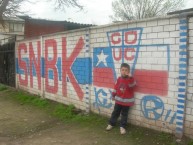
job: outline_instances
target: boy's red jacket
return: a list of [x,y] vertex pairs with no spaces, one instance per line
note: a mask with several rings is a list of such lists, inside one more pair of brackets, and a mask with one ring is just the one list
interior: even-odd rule
[[116,85],[115,83],[114,89],[112,93],[112,97],[114,98],[115,102],[115,103],[125,106],[130,106],[134,105],[134,87],[136,86],[136,82],[133,77],[119,77],[117,80]]

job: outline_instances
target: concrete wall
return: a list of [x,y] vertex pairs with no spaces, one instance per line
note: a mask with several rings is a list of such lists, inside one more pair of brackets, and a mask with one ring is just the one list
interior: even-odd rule
[[193,63],[192,59],[193,53],[192,45],[193,41],[193,18],[186,16],[176,15],[172,16],[121,23],[71,31],[48,35],[43,36],[35,39],[28,39],[17,42],[16,49],[17,87],[32,93],[40,95],[46,98],[67,104],[74,104],[76,107],[89,112],[90,110],[99,114],[110,116],[113,108],[114,103],[111,99],[111,92],[116,79],[120,74],[119,70],[121,62],[128,62],[131,66],[131,72],[137,80],[137,86],[135,92],[135,105],[131,110],[129,116],[129,122],[141,126],[161,131],[173,133],[180,137],[184,134],[192,138],[193,129],[193,99],[192,95],[193,91]]
[[187,70],[188,68],[187,85],[186,105],[185,116],[185,124],[184,122],[185,134],[192,137],[190,138],[193,138],[193,18],[192,16],[189,20],[189,27],[188,31],[189,35],[189,48],[188,55],[189,59],[188,63],[188,67]]

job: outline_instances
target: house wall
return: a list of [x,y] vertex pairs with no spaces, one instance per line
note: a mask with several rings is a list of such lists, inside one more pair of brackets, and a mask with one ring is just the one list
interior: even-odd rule
[[[24,22],[22,21],[6,20],[5,19],[4,26],[0,25],[0,45],[2,45],[11,42],[9,41],[13,42],[11,41],[15,40],[15,36],[17,40],[20,40],[24,38],[24,29],[21,30],[20,28],[18,31],[18,25],[21,28],[23,28]],[[10,26],[9,28],[10,23],[16,26],[15,27],[15,28],[12,29],[14,30],[10,30]]]
[[46,21],[38,19],[37,20],[35,19],[26,19],[25,22],[25,31],[24,29],[25,38],[36,37],[42,35],[53,33],[60,32],[66,30],[63,23],[57,22]]
[[182,17],[176,15],[172,16],[136,21],[132,21],[127,23],[120,23],[65,32],[47,35],[33,39],[27,39],[22,41],[18,41],[16,45],[16,63],[17,68],[16,81],[17,87],[32,93],[66,104],[73,104],[78,108],[88,112],[91,111],[103,115],[110,116],[113,109],[114,102],[111,99],[111,93],[115,82],[120,73],[119,69],[122,62],[127,62],[131,67],[131,73],[137,81],[137,86],[135,90],[135,105],[131,108],[128,119],[130,123],[157,130],[176,134],[179,138],[184,134],[187,136],[192,137],[193,132],[192,128],[193,102],[192,92],[193,88],[192,69],[193,65],[192,60],[193,53],[192,48],[193,39],[192,31],[193,17]]

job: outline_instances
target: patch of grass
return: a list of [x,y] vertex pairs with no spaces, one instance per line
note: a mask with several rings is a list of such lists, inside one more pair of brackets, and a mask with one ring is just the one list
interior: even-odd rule
[[75,108],[73,105],[66,106],[62,104],[58,104],[60,105],[56,105],[53,112],[52,113],[52,114],[62,120],[62,121],[74,118],[75,114],[73,111]]
[[144,130],[137,127],[134,127],[137,129],[132,130],[131,137],[135,139],[137,138],[141,138],[144,137],[145,132],[144,131]]
[[29,94],[25,93],[21,91],[17,92],[15,95],[15,99],[21,103],[22,104],[29,104],[43,108],[44,107],[48,107],[48,103],[49,104],[47,100],[43,99],[38,96],[33,96]]
[[7,87],[5,85],[1,84],[0,85],[0,91],[8,90],[7,89]]
[[157,141],[160,142],[164,142],[169,143],[167,142],[172,142],[173,138],[172,135],[167,133],[162,132],[158,134],[156,138]]
[[189,142],[188,141],[188,145],[193,145],[193,140]]
[[[86,124],[93,125],[93,123],[95,124],[95,125],[103,123],[105,124],[106,123],[106,119],[96,114],[92,114],[92,113],[88,115],[84,114],[83,112],[76,109],[74,105],[66,105],[50,101],[51,100],[42,99],[41,97],[32,95],[28,93],[26,93],[22,91],[18,91],[18,92],[14,94],[14,98],[21,104],[26,104],[35,106],[39,107],[48,111],[48,113],[58,118],[63,121],[72,121]],[[89,122],[94,122],[92,123]]]
[[[143,145],[145,141],[146,142],[150,142],[149,143],[148,145],[153,145],[157,144],[164,145],[173,145],[173,144],[170,144],[176,141],[172,139],[174,139],[172,134],[165,133],[153,130],[146,128],[133,125],[130,124],[128,130],[130,130],[129,135],[130,138],[135,142],[137,143],[135,144]],[[174,144],[174,145],[175,145],[177,144]]]
[[106,123],[106,119],[105,118],[100,116],[96,114],[90,113],[91,114],[86,114],[83,112],[77,111],[74,105],[71,105],[73,104],[67,106],[62,104],[57,104],[59,105],[54,106],[54,111],[51,113],[55,116],[63,121],[69,121],[78,122],[80,124],[86,124],[90,126],[95,125],[99,125],[104,124]]
[[[46,111],[50,114],[54,116],[62,121],[67,122],[72,122],[77,123],[84,126],[89,127],[100,130],[105,128],[107,123],[107,118],[94,113],[86,114],[85,113],[81,111],[76,109],[74,105],[70,105],[66,106],[66,105],[51,101],[51,100],[42,99],[40,96],[35,96],[25,92],[21,91],[15,92],[17,91],[7,91],[6,93],[10,92],[10,96],[11,96],[16,99],[19,103],[25,105],[23,104],[32,105],[38,107]],[[149,142],[149,145],[153,145],[157,144],[164,145],[179,145],[177,144],[176,144],[174,136],[170,134],[157,132],[146,128],[140,127],[133,125],[129,125],[128,131],[129,133],[125,137],[132,140],[137,143],[135,144],[143,145],[144,142]],[[184,144],[189,145],[193,145],[193,141],[188,139],[186,143]],[[117,134],[118,129],[117,127],[117,131],[115,127],[115,131],[114,129],[111,134]],[[106,133],[103,135],[107,135]],[[181,142],[180,145],[182,145]]]
[[91,113],[86,115],[84,114],[78,114],[71,120],[74,121],[78,122],[82,124],[86,124],[90,126],[98,126],[103,125],[103,126],[107,124],[107,119],[104,117],[98,115],[98,114]]

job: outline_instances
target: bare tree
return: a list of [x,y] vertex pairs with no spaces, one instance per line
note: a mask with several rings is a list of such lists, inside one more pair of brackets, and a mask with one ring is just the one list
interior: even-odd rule
[[[35,3],[35,1],[33,0],[0,0],[0,24],[4,24],[3,18],[15,16],[19,14],[23,14],[24,13],[20,8],[23,3],[27,2],[31,3]],[[54,8],[57,10],[61,10],[63,11],[66,7],[70,7],[70,6],[79,8],[80,10],[83,9],[83,6],[79,4],[78,0],[45,0],[48,2],[53,2],[55,3]]]
[[112,2],[112,7],[114,14],[115,15],[109,17],[114,21],[125,21],[133,19],[139,19],[153,17],[163,15],[171,11],[180,10],[184,5],[184,1],[186,0],[114,0],[116,1]]
[[1,0],[0,7],[0,20],[3,20],[3,17],[15,16],[14,15],[19,13],[19,9],[21,5],[24,0],[14,0],[16,1],[12,0]]
[[78,0],[48,0],[49,3],[50,1],[55,2],[55,7],[56,11],[57,9],[61,10],[65,10],[66,7],[70,7],[70,6],[79,8],[81,11],[83,8],[83,6],[79,4]]

